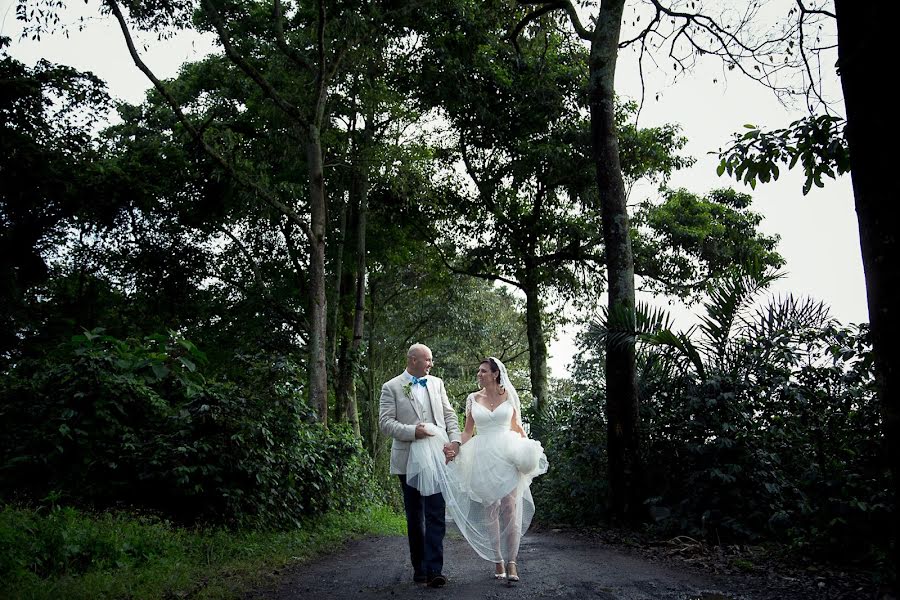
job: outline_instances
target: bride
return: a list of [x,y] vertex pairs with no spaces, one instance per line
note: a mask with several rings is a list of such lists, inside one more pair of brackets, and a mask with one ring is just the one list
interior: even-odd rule
[[434,434],[417,441],[411,445],[406,481],[425,495],[441,492],[444,496],[448,520],[452,520],[476,552],[485,559],[495,563],[495,578],[518,582],[517,557],[520,541],[530,524],[535,509],[529,486],[534,477],[547,471],[548,465],[540,442],[528,439],[522,425],[520,401],[503,363],[493,356],[480,362],[477,377],[481,390],[469,395],[466,401],[465,426],[458,455],[446,466],[442,449],[447,433],[434,427],[430,432]]

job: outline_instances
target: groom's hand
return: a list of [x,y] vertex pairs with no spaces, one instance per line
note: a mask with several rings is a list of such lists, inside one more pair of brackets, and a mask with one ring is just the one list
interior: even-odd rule
[[425,428],[425,423],[417,423],[415,430],[415,438],[420,439],[434,435],[427,432]]
[[455,458],[459,446],[455,442],[450,442],[444,445],[443,449],[445,456],[445,464],[451,461]]

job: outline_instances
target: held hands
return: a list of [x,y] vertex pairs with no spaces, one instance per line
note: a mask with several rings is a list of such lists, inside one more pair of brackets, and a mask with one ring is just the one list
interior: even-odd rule
[[[454,459],[457,453],[459,446],[453,442],[449,442],[443,445],[443,450],[445,457],[445,464],[448,463]],[[425,427],[425,423],[417,423],[415,430],[415,439],[421,439],[435,435],[428,432]]]
[[445,465],[451,461],[455,459],[459,446],[453,442],[448,442],[450,443],[444,444],[443,449],[445,457]]

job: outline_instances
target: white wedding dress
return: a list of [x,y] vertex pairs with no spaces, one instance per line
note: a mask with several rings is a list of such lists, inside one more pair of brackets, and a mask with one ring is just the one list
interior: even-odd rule
[[425,495],[441,492],[444,496],[448,521],[452,521],[479,555],[492,562],[516,560],[520,540],[530,525],[534,512],[534,504],[530,491],[532,478],[547,471],[548,465],[541,443],[521,436],[510,428],[514,410],[510,401],[503,402],[493,411],[474,401],[473,393],[467,398],[466,412],[473,417],[477,433],[461,447],[455,460],[445,465],[443,446],[448,440],[446,432],[428,423],[425,428],[433,435],[411,443],[406,482]]

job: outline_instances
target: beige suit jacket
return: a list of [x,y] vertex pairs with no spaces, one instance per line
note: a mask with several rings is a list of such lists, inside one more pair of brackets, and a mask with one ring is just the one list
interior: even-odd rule
[[[417,401],[403,387],[409,381],[404,373],[383,384],[380,398],[379,425],[382,432],[393,438],[390,463],[390,474],[405,474],[407,465],[410,444],[415,441],[415,426],[424,420],[421,407]],[[435,423],[438,427],[446,429],[450,441],[462,441],[457,416],[448,399],[443,381],[439,378],[428,375],[426,389]]]

